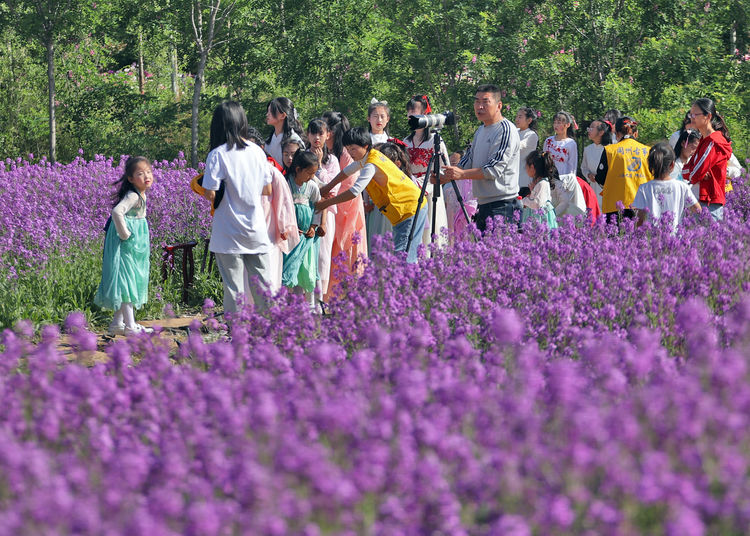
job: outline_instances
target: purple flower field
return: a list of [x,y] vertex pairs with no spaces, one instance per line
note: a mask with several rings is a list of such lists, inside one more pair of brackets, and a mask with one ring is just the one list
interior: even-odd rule
[[[0,203],[14,209],[0,213],[0,272],[10,269],[10,274],[21,273],[30,268],[36,270],[42,269],[51,255],[69,256],[78,254],[81,249],[100,248],[104,236],[103,227],[112,210],[113,183],[123,174],[125,157],[116,160],[98,155],[90,162],[81,157],[68,164],[51,164],[44,160],[35,164],[23,159],[0,161]],[[188,167],[182,156],[174,161],[157,161],[153,163],[155,183],[148,195],[148,213],[153,249],[167,242],[208,236],[210,228],[210,216],[207,204],[189,190],[189,181],[197,173]]]
[[[35,335],[27,322],[0,333],[0,534],[399,535],[666,534],[670,535],[745,534],[750,522],[750,279],[750,190],[744,178],[735,183],[722,225],[698,218],[672,236],[667,226],[590,227],[567,221],[554,233],[530,226],[521,233],[502,225],[482,241],[466,240],[408,267],[389,253],[377,252],[361,277],[344,282],[345,297],[330,305],[331,316],[317,317],[298,297],[283,292],[267,313],[244,309],[234,319],[231,341],[205,342],[197,330],[172,354],[156,335],[119,341],[108,349],[110,361],[87,369],[57,351],[60,328],[48,325]],[[176,163],[160,166],[163,207],[186,205],[179,216],[159,207],[155,190],[149,207],[152,231],[158,216],[166,227],[205,234],[203,208],[181,191],[191,173]],[[77,313],[65,325],[80,353],[93,349],[96,340]],[[99,223],[90,227],[76,222],[68,251],[99,236]],[[84,180],[87,166],[103,171],[108,165],[79,161],[76,178]],[[83,208],[103,220],[107,208]],[[40,265],[45,259],[18,255]],[[118,174],[111,171],[99,191]],[[0,197],[7,184],[0,172]]]

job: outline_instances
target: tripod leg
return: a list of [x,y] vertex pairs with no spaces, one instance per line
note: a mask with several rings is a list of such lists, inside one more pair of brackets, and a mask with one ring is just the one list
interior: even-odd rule
[[466,220],[467,224],[470,223],[470,219],[466,210],[463,198],[460,192],[455,180],[452,180],[451,183],[453,187],[455,193],[463,214]]
[[432,167],[432,160],[428,165],[426,174],[425,175],[418,200],[414,216],[411,223],[410,228],[406,251],[408,252],[410,249],[414,236],[413,236],[416,223],[417,216],[419,213],[423,201],[426,194],[426,189],[427,185],[430,175],[430,171]]

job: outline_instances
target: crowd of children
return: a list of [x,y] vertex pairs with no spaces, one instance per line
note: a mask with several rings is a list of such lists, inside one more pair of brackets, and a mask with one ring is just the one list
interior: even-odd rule
[[[193,189],[211,201],[213,222],[209,247],[216,257],[224,288],[224,309],[235,312],[240,293],[265,308],[267,292],[274,293],[284,286],[304,295],[311,307],[320,311],[346,275],[358,272],[376,236],[391,234],[395,252],[405,252],[406,262],[416,262],[418,245],[447,239],[451,241],[466,231],[470,218],[478,211],[472,180],[458,180],[444,184],[437,203],[433,203],[433,187],[422,188],[425,181],[436,182],[436,176],[428,177],[430,163],[438,149],[442,165],[457,166],[465,151],[449,154],[444,142],[435,147],[435,133],[428,128],[415,129],[402,141],[387,134],[392,112],[387,102],[373,99],[367,113],[368,128],[351,128],[347,117],[332,110],[309,122],[305,132],[290,99],[278,96],[267,104],[266,124],[271,128],[266,138],[248,124],[243,108],[235,102],[224,102],[215,109],[210,131],[210,148],[204,173],[192,182]],[[518,218],[521,224],[533,219],[554,230],[562,216],[588,214],[594,223],[601,212],[613,223],[634,216],[638,227],[651,220],[669,216],[676,232],[686,208],[699,213],[705,207],[716,221],[722,219],[726,192],[742,169],[733,153],[727,126],[709,98],[694,101],[680,128],[665,141],[650,148],[638,142],[638,122],[613,110],[590,122],[587,131],[589,141],[579,162],[575,117],[561,110],[551,118],[554,135],[545,139],[539,151],[538,113],[530,107],[520,107],[515,117],[520,165],[515,179],[522,210]],[[127,160],[106,232],[101,283],[95,297],[96,304],[116,311],[108,332],[113,335],[139,332],[147,329],[135,323],[133,311],[148,299],[149,237],[146,219],[146,193],[154,181],[149,161],[141,156]],[[406,102],[407,116],[429,114],[433,111],[427,95],[415,95]],[[431,236],[432,211],[438,236]]]

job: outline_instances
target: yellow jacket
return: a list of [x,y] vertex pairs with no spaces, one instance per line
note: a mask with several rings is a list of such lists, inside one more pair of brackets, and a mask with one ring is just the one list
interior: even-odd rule
[[[393,226],[415,215],[420,190],[412,180],[407,176],[387,157],[375,149],[371,149],[365,162],[372,164],[385,175],[385,181],[376,173],[372,180],[368,183],[366,189],[376,207],[380,210]],[[420,209],[425,206],[427,199],[423,199]]]
[[602,213],[617,212],[617,202],[621,201],[626,209],[630,207],[635,198],[639,186],[653,179],[647,163],[649,148],[631,138],[625,138],[616,144],[605,146],[608,170],[602,193]]

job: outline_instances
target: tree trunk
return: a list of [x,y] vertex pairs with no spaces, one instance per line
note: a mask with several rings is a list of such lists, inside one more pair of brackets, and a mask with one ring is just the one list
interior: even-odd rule
[[178,69],[177,52],[176,47],[172,46],[170,55],[171,57],[171,78],[172,90],[176,100],[179,100],[180,96],[179,88],[178,83]]
[[145,82],[145,74],[143,54],[143,46],[142,31],[139,27],[138,34],[138,38],[139,42],[138,47],[138,74],[139,88],[140,94],[144,94],[145,92],[144,86]]
[[192,103],[191,126],[191,166],[196,170],[198,165],[198,131],[199,111],[200,99],[205,69],[209,52],[205,50],[201,52],[199,64],[196,73],[194,85],[194,90]]
[[49,110],[49,161],[53,163],[56,162],[56,128],[55,105],[55,99],[56,95],[55,90],[54,65],[54,37],[49,33],[46,37],[47,60],[48,66],[47,72],[48,76]]

